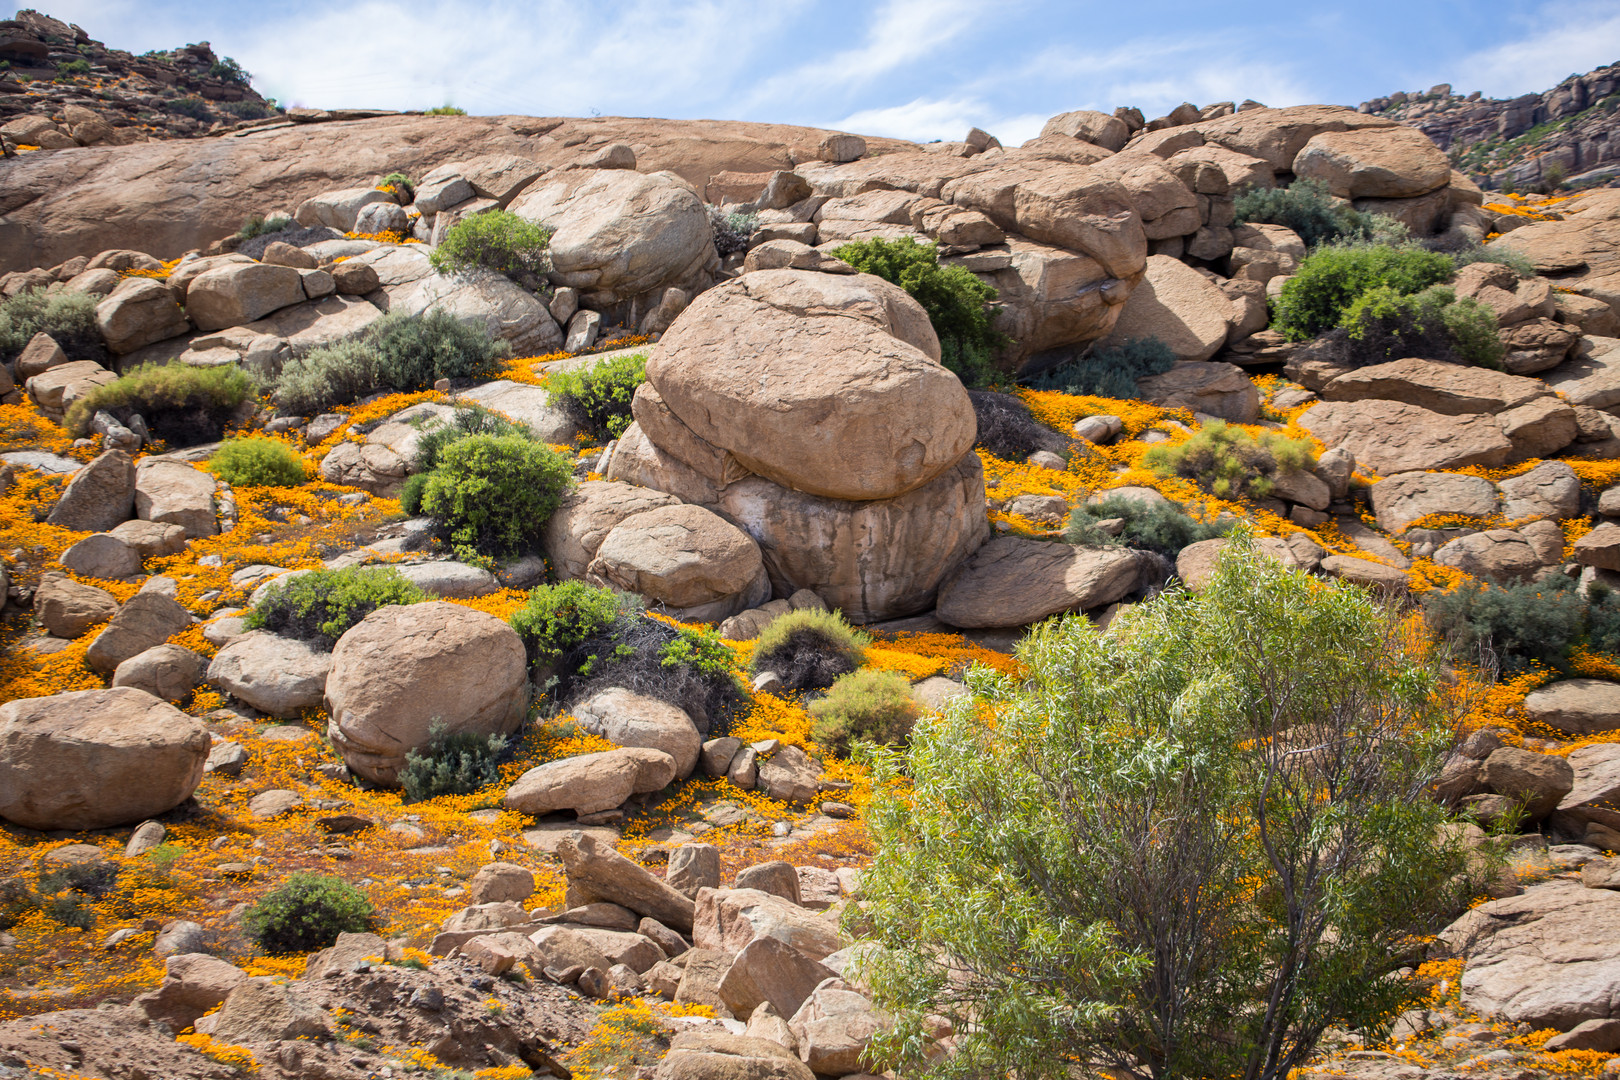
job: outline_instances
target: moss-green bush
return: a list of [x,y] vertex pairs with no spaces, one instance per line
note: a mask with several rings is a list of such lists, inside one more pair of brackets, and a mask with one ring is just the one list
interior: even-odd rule
[[852,242],[836,248],[833,254],[863,273],[871,273],[904,288],[924,308],[939,339],[944,364],[968,386],[982,386],[993,376],[992,355],[1005,345],[1005,337],[993,329],[991,305],[998,292],[961,266],[940,266],[936,244],[922,244],[908,237],[895,240],[880,239]]
[[565,494],[574,486],[570,461],[544,445],[518,436],[475,435],[449,444],[422,491],[421,511],[434,518],[439,534],[460,552],[473,552],[485,556],[500,556],[533,551],[545,524]]
[[1266,431],[1257,437],[1222,421],[1208,422],[1184,443],[1152,446],[1143,457],[1143,463],[1163,476],[1178,476],[1195,481],[1206,491],[1223,498],[1269,498],[1273,492],[1273,478],[1282,471],[1310,469],[1314,463],[1314,453],[1307,442]]
[[[1065,538],[1069,543],[1086,546],[1124,546],[1161,553],[1173,559],[1182,549],[1193,543],[1223,536],[1230,530],[1230,524],[1199,522],[1175,505],[1146,505],[1140,501],[1120,496],[1110,496],[1099,503],[1082,505],[1075,508],[1068,522]],[[1098,523],[1113,519],[1123,519],[1123,528],[1116,536],[1100,531]]]
[[1168,372],[1176,362],[1176,354],[1161,339],[1150,337],[1125,340],[1117,345],[1094,348],[1076,359],[1028,380],[1030,389],[1122,399],[1137,398],[1140,394],[1136,380]]
[[839,612],[805,609],[787,613],[772,621],[756,640],[750,670],[754,675],[771,670],[781,678],[785,688],[795,690],[826,689],[839,677],[859,669],[865,662],[865,648],[871,644],[870,636],[852,627]]
[[717,253],[722,257],[747,250],[750,237],[758,226],[757,215],[738,212],[730,212],[710,203],[707,208]]
[[642,606],[641,598],[575,580],[553,585],[542,585],[531,590],[523,606],[509,618],[510,624],[523,640],[533,663],[550,664],[572,649],[607,630],[620,620],[638,615]]
[[449,733],[442,723],[430,724],[428,745],[407,752],[405,766],[398,776],[408,804],[444,795],[463,795],[470,794],[500,779],[500,764],[508,750],[509,740],[504,736],[465,731]]
[[1575,581],[1562,575],[1553,575],[1536,582],[1505,586],[1473,581],[1449,592],[1430,591],[1424,598],[1425,615],[1435,634],[1449,641],[1463,661],[1495,663],[1504,677],[1511,677],[1539,667],[1568,673],[1571,649],[1579,645],[1610,654],[1620,652],[1620,595],[1598,584],[1584,597]]
[[1366,245],[1321,248],[1304,260],[1296,273],[1283,285],[1280,296],[1274,301],[1272,327],[1291,340],[1302,341],[1339,326],[1349,308],[1365,293],[1383,285],[1399,295],[1410,295],[1449,280],[1455,271],[1451,256],[1412,246]]
[[532,223],[509,211],[497,210],[465,217],[453,224],[430,256],[431,265],[442,273],[453,273],[480,268],[511,276],[524,274],[543,275],[550,270],[549,248],[550,228]]
[[308,478],[303,458],[287,443],[269,437],[252,436],[226,440],[209,460],[207,469],[220,479],[234,486],[297,486]]
[[1493,311],[1471,298],[1458,298],[1452,288],[1436,285],[1406,296],[1382,284],[1364,292],[1347,308],[1341,323],[1347,334],[1351,361],[1368,364],[1409,357],[1454,361],[1499,368],[1505,351],[1497,331],[1497,321]]
[[1235,222],[1239,224],[1272,224],[1284,226],[1298,234],[1307,246],[1313,248],[1323,244],[1366,242],[1402,242],[1408,237],[1408,230],[1395,219],[1355,210],[1332,197],[1325,184],[1314,179],[1297,179],[1286,188],[1247,188],[1238,193],[1234,201]]
[[534,440],[527,426],[512,421],[492,411],[476,405],[458,405],[447,423],[438,423],[427,429],[418,441],[415,465],[421,475],[437,468],[445,448],[455,442],[476,435],[515,436]]
[[865,669],[839,677],[824,695],[807,708],[812,718],[811,737],[821,748],[838,757],[848,757],[855,742],[901,745],[907,741],[920,712],[909,681],[896,673],[872,669]]
[[286,215],[278,214],[267,217],[255,214],[246,219],[241,227],[234,235],[236,239],[243,241],[282,231],[294,224],[292,219]]
[[636,389],[645,379],[646,355],[634,354],[600,361],[587,368],[548,373],[546,380],[549,403],[564,409],[578,422],[599,438],[618,438],[633,421],[631,402]]
[[359,933],[371,931],[376,924],[375,909],[363,891],[337,877],[301,872],[292,875],[280,886],[265,895],[242,915],[241,926],[248,937],[268,954],[304,953],[331,947],[341,933]]
[[383,606],[415,604],[429,599],[427,595],[393,568],[374,566],[312,571],[271,586],[243,619],[247,629],[264,629],[288,637],[294,637],[330,651],[343,633]]
[[275,384],[274,397],[279,410],[287,414],[305,415],[350,402],[375,390],[417,391],[430,388],[439,379],[485,379],[494,377],[507,350],[505,344],[491,337],[484,325],[435,310],[422,315],[389,314],[375,321],[362,335],[324,346],[287,363]]
[[377,189],[391,191],[403,197],[401,201],[407,205],[413,201],[415,188],[413,181],[405,173],[394,171],[380,179],[376,185]]
[[465,109],[448,104],[431,108],[425,111],[424,115],[435,116],[464,116],[468,114]]
[[107,354],[96,320],[95,311],[98,298],[88,293],[59,291],[52,294],[40,289],[28,289],[0,302],[0,363],[14,361],[37,332],[44,332],[51,336],[71,360],[103,361]]
[[164,441],[174,448],[219,440],[227,423],[239,407],[255,397],[259,386],[253,377],[232,364],[203,368],[177,363],[167,364],[148,363],[135,368],[113,382],[95,387],[68,408],[63,425],[76,437],[84,437],[97,410],[125,410],[142,416],[153,436]]

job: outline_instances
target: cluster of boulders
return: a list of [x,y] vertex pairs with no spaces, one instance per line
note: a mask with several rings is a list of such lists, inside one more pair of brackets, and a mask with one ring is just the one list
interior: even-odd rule
[[0,23],[0,58],[9,65],[0,71],[0,155],[11,155],[21,146],[50,151],[84,146],[127,145],[153,138],[196,136],[218,126],[231,126],[247,118],[274,115],[270,105],[249,86],[245,73],[224,64],[205,41],[166,52],[152,51],[139,56],[107,47],[79,27],[26,8]]

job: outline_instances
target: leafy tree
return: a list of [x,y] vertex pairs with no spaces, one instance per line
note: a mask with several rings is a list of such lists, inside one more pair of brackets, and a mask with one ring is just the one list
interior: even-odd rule
[[834,250],[834,255],[864,273],[873,274],[900,286],[923,306],[941,343],[943,363],[968,386],[982,386],[992,375],[991,355],[1005,343],[1005,337],[992,328],[990,306],[998,292],[962,266],[939,266],[937,244],[921,244],[909,236],[898,240],[877,239],[847,243]]
[[1282,1079],[1307,1059],[1329,1025],[1375,1033],[1423,992],[1394,974],[1421,935],[1432,934],[1467,903],[1466,858],[1441,806],[1422,797],[1452,736],[1438,663],[1412,650],[1403,623],[1362,589],[1324,583],[1263,558],[1240,536],[1200,595],[1173,591],[1122,612],[1103,634],[1075,615],[1039,626],[1018,650],[1028,674],[1016,679],[978,668],[970,676],[972,695],[917,723],[907,756],[872,748],[875,796],[867,819],[880,853],[862,879],[862,910],[848,912],[845,925],[871,942],[857,971],[897,1023],[878,1039],[877,1060],[921,1069],[931,1048],[930,1015],[955,1024],[956,1053],[927,1065],[929,1076],[1057,1078],[1105,1071],[1116,1077]]
[[251,436],[225,440],[209,460],[207,468],[221,479],[235,486],[297,486],[306,480],[306,470],[302,457],[287,443],[266,436]]

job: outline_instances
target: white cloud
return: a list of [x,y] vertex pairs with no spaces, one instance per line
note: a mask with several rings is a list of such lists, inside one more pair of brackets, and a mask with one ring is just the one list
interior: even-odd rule
[[1491,97],[1509,97],[1548,90],[1571,74],[1583,73],[1620,60],[1620,15],[1611,0],[1596,3],[1547,5],[1527,25],[1524,36],[1462,59],[1448,79],[1462,92],[1478,88]]
[[1047,117],[1037,114],[1003,115],[975,97],[919,98],[901,105],[860,110],[835,121],[814,125],[870,135],[906,139],[919,142],[960,140],[972,127],[979,127],[1000,139],[1004,145],[1014,146],[1038,134]]

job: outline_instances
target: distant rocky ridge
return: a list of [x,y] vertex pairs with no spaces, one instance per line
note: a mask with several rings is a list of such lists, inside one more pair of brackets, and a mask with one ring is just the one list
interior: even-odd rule
[[251,88],[247,75],[233,61],[216,55],[207,41],[138,56],[91,39],[84,29],[26,8],[0,26],[0,128],[20,116],[44,115],[57,122],[49,135],[43,128],[28,132],[32,144],[52,149],[81,145],[124,144],[152,139],[199,137],[240,123],[277,116],[275,107]]
[[1450,157],[1454,165],[1484,187],[1495,190],[1551,189],[1561,183],[1573,187],[1604,186],[1620,178],[1620,63],[1616,63],[1567,78],[1550,90],[1509,99],[1486,99],[1477,90],[1465,96],[1453,92],[1450,84],[1440,84],[1424,92],[1401,92],[1362,103],[1359,111],[1396,120],[1422,130]]

